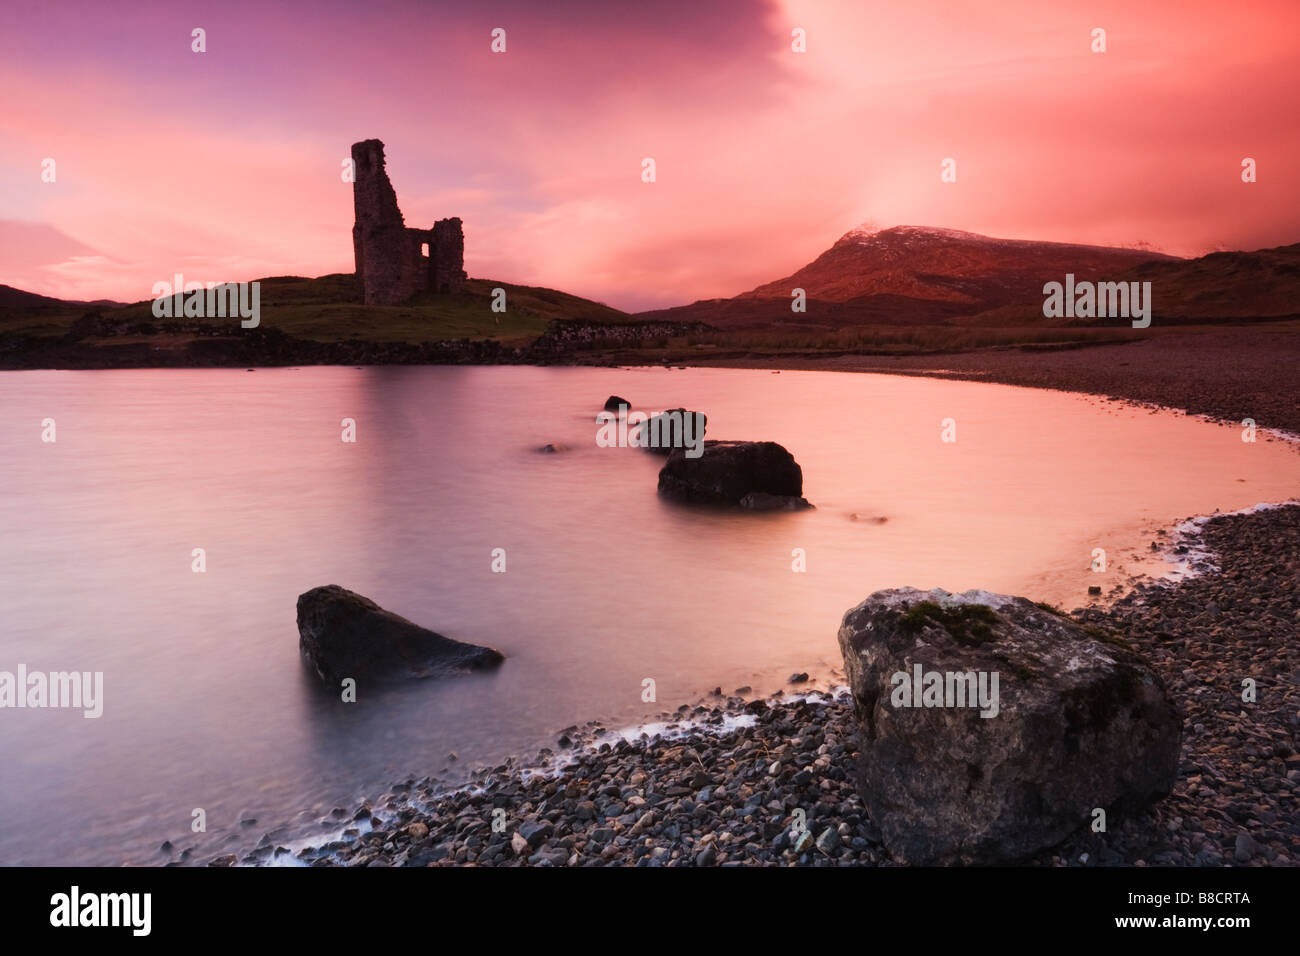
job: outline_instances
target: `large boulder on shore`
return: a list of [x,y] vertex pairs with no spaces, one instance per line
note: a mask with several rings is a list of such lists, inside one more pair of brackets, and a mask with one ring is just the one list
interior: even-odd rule
[[728,441],[705,441],[701,456],[691,458],[681,449],[673,449],[659,474],[658,489],[661,495],[683,502],[750,507],[771,511],[776,507],[792,509],[811,507],[802,496],[802,470],[788,450],[774,442]]
[[1157,673],[1116,634],[1082,626],[1055,611],[1021,598],[974,591],[961,594],[905,588],[876,592],[845,614],[838,636],[860,726],[862,765],[858,789],[888,848],[898,859],[915,864],[991,864],[1017,862],[1054,845],[1093,820],[1095,807],[1123,815],[1169,794],[1175,781],[1183,723]]
[[493,667],[505,660],[501,653],[491,648],[459,642],[424,628],[382,608],[369,599],[337,585],[327,585],[301,594],[297,602],[297,620],[300,637],[300,650],[307,662],[327,684],[336,684],[344,678],[380,680],[434,676]]

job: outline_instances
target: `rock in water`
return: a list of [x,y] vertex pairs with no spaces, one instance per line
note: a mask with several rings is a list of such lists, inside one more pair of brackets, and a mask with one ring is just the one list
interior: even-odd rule
[[621,408],[624,409],[630,408],[631,403],[625,399],[615,395],[611,395],[606,401],[604,405],[604,410],[614,412],[619,412]]
[[1180,749],[1182,723],[1157,673],[1118,636],[1080,624],[1022,598],[970,591],[962,595],[908,588],[876,592],[845,615],[838,635],[860,727],[862,762],[859,790],[891,853],[905,862],[917,864],[1012,863],[1054,845],[1092,820],[1094,807],[1128,813],[1169,793],[1174,784]]
[[640,426],[640,438],[646,451],[666,456],[674,449],[700,445],[703,441],[708,417],[703,413],[676,407],[651,417]]
[[312,589],[298,597],[297,614],[301,653],[323,681],[333,686],[343,679],[387,679],[436,676],[459,671],[492,668],[505,660],[501,653],[491,648],[459,642],[426,629],[380,607],[368,599],[334,584]]
[[660,494],[683,502],[740,506],[748,499],[763,509],[811,507],[802,497],[802,470],[788,450],[774,442],[706,441],[701,456],[689,458],[682,449],[674,449],[659,474],[658,490]]
[[756,511],[788,511],[801,510],[814,507],[802,497],[775,495],[762,492],[751,492],[743,497],[738,503],[741,508]]

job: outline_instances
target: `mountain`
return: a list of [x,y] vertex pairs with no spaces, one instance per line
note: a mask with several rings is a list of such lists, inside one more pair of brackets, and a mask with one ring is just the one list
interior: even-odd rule
[[[883,229],[864,227],[849,231],[813,261],[792,274],[729,299],[710,300],[642,315],[706,321],[722,327],[779,322],[830,320],[833,324],[894,323],[945,323],[993,309],[1042,301],[1042,285],[1071,273],[1079,280],[1111,280],[1145,262],[1177,263],[1182,260],[1147,250],[995,238],[957,230],[917,226],[900,226]],[[791,313],[790,302],[794,288],[803,288],[808,300],[807,314]]]
[[[850,231],[810,263],[790,275],[728,299],[701,300],[690,305],[638,314],[638,319],[703,322],[723,330],[780,326],[820,330],[872,325],[947,325],[1000,327],[1035,325],[1113,325],[1114,319],[1045,319],[1042,314],[1043,284],[1074,274],[1076,281],[1151,282],[1153,319],[1163,324],[1280,319],[1300,316],[1300,244],[1253,251],[1216,252],[1190,260],[1145,250],[998,238],[944,228],[900,226],[883,229],[864,227]],[[806,291],[807,312],[792,313],[790,296],[796,287]]]
[[792,287],[804,288],[809,297],[828,302],[846,302],[874,295],[890,295],[971,305],[1000,305],[1022,300],[1026,293],[1040,296],[1043,283],[1072,272],[1077,278],[1110,277],[1141,262],[1172,258],[1149,251],[1037,241],[999,239],[957,230],[910,226],[881,229],[861,228],[850,231],[815,260],[789,277],[759,286],[741,298],[790,298]]
[[0,308],[7,309],[89,307],[93,306],[110,307],[119,307],[124,304],[108,300],[98,300],[90,302],[63,300],[25,291],[6,285],[0,284]]

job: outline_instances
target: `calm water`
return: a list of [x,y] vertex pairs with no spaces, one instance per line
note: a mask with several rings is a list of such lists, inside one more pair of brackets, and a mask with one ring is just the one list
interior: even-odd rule
[[[201,855],[250,847],[265,830],[442,769],[456,750],[460,767],[553,743],[556,730],[592,719],[627,726],[722,687],[771,692],[795,669],[824,675],[840,664],[835,634],[841,614],[876,588],[905,585],[1007,591],[1072,607],[1084,602],[1088,584],[1122,582],[1155,531],[1187,516],[1294,497],[1300,457],[1280,442],[1241,443],[1238,430],[1059,393],[903,377],[793,372],[491,368],[282,369],[0,373],[0,669],[103,671],[104,715],[95,721],[68,710],[0,710],[0,864],[161,862],[164,838]],[[596,447],[594,414],[613,392],[650,411],[682,405],[708,412],[710,438],[772,439],[787,446],[803,466],[811,513],[731,514],[682,509],[656,497],[658,459],[639,450]],[[350,706],[323,692],[300,664],[294,615],[298,593],[336,582],[442,634],[500,648],[509,659],[497,673],[368,694]],[[1093,547],[1107,548],[1110,571],[1088,571]],[[209,833],[189,834],[193,808],[206,809]],[[357,420],[357,444],[340,441],[342,418]],[[656,679],[658,703],[640,702],[644,677]],[[506,548],[507,573],[491,573],[492,549]],[[56,419],[57,443],[41,442],[42,419]],[[940,441],[942,419],[956,419],[957,442]],[[206,573],[191,572],[192,548],[206,549]],[[807,572],[791,571],[793,548],[806,550]],[[548,441],[570,447],[563,455],[536,453]]]

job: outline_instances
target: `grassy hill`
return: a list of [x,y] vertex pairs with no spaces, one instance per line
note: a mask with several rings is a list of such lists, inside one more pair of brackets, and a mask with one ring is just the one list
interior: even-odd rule
[[[507,342],[532,341],[554,319],[576,319],[615,324],[631,321],[626,313],[587,299],[554,290],[483,279],[470,279],[464,292],[453,295],[426,295],[402,306],[369,306],[361,303],[353,274],[333,274],[315,278],[285,276],[260,279],[260,316],[262,329],[275,330],[297,339],[319,342],[363,341],[421,343],[463,338]],[[91,306],[34,296],[27,300],[15,296],[13,306],[0,305],[0,331],[38,337],[65,336],[88,310],[98,312],[104,324],[120,326],[128,336],[128,327],[177,323],[202,331],[240,333],[237,318],[154,318],[151,300],[118,307]],[[495,288],[506,289],[506,313],[494,313],[491,308]],[[117,334],[112,339],[120,345],[127,337]]]

